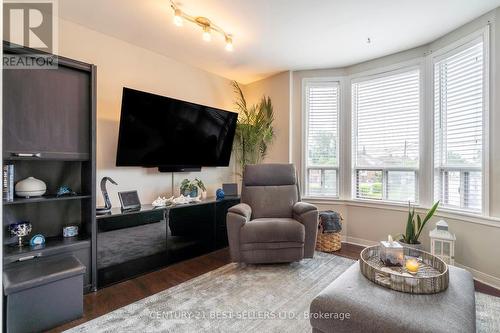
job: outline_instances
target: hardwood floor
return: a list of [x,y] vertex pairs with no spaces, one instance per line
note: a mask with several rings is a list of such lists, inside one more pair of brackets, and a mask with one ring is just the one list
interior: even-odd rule
[[[49,331],[50,332],[61,332],[65,330],[76,326],[124,306],[174,286],[205,273],[223,266],[230,263],[229,250],[226,248],[189,260],[135,278],[100,290],[96,292],[84,295],[84,314],[81,319],[65,324]],[[364,247],[347,243],[343,243],[340,251],[335,252],[335,254],[341,256],[353,259],[359,259],[359,254]],[[500,297],[500,290],[494,288],[479,282],[475,280],[475,287],[477,291],[495,296]]]
[[103,315],[107,313],[174,286],[208,272],[230,263],[229,250],[226,248],[158,270],[121,283],[116,284],[89,294],[84,295],[84,313],[83,317],[75,321],[70,322],[53,329],[47,332],[61,332]]

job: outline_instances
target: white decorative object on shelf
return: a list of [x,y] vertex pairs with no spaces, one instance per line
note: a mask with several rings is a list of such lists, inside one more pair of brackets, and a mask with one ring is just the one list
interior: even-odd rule
[[195,197],[185,196],[181,194],[180,196],[173,199],[172,202],[175,204],[187,204],[193,202],[199,202],[201,201],[199,196],[197,197]]
[[185,196],[181,194],[178,198],[173,196],[169,198],[164,197],[160,197],[160,196],[151,203],[155,207],[163,207],[168,206],[174,204],[186,204],[195,202],[199,202],[201,201],[200,196],[196,197]]
[[155,207],[163,207],[172,204],[174,198],[173,196],[169,198],[159,196],[159,197],[152,202],[152,205]]
[[443,220],[438,221],[434,230],[430,231],[429,235],[431,240],[431,254],[432,254],[438,257],[448,264],[454,265],[454,260],[455,244],[456,238],[454,234],[450,233],[448,229],[448,224]]
[[18,182],[15,186],[15,194],[20,197],[24,197],[27,198],[41,196],[45,193],[47,188],[45,182],[42,181],[33,177],[29,177]]

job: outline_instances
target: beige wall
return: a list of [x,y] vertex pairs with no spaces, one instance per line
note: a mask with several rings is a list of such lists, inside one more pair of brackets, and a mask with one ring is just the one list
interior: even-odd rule
[[259,103],[261,99],[264,95],[270,97],[272,101],[275,117],[274,125],[275,135],[275,139],[270,147],[267,155],[264,161],[268,163],[287,163],[291,160],[289,151],[290,143],[290,85],[291,73],[287,71],[272,76],[265,79],[254,82],[242,87],[242,89],[249,104],[254,104]]
[[[109,185],[110,195],[114,205],[119,205],[117,191],[138,190],[142,203],[151,203],[159,194],[171,196],[171,173],[162,174],[155,169],[115,167],[115,162],[122,90],[124,86],[228,110],[232,109],[233,92],[229,80],[173,60],[166,57],[70,22],[60,19],[59,35],[59,54],[68,57],[97,65],[97,179],[108,175],[118,182],[118,186]],[[199,177],[206,183],[210,196],[224,182],[234,181],[233,166],[216,168],[203,168],[201,173],[175,174],[175,188],[178,192],[178,185],[183,178]],[[101,196],[98,192],[98,202],[102,204]]]

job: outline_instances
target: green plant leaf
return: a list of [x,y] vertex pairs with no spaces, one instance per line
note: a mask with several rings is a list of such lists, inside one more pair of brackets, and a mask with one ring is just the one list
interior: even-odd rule
[[413,214],[410,212],[409,214],[407,223],[406,228],[405,237],[403,238],[405,242],[409,244],[411,243],[414,236],[414,229],[413,218]]
[[437,201],[432,207],[427,214],[423,221],[424,224],[433,216],[438,207],[439,203],[439,201]]
[[431,208],[426,215],[422,223],[421,227],[417,233],[415,239],[418,240],[423,229],[427,223],[432,217],[437,209],[439,205],[439,201],[437,201]]
[[255,164],[260,163],[267,153],[269,145],[274,140],[274,130],[272,124],[274,120],[274,113],[272,103],[269,97],[263,96],[257,105],[248,106],[243,93],[237,82],[232,81],[233,89],[237,96],[235,103],[236,108],[239,113],[233,149],[242,172],[246,164]]

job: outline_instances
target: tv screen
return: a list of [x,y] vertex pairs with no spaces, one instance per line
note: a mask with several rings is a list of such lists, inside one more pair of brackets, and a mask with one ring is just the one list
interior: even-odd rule
[[236,127],[237,113],[229,112],[219,109],[140,91],[124,87],[123,92],[116,164],[118,166],[167,167],[176,168],[210,166],[228,166]]

